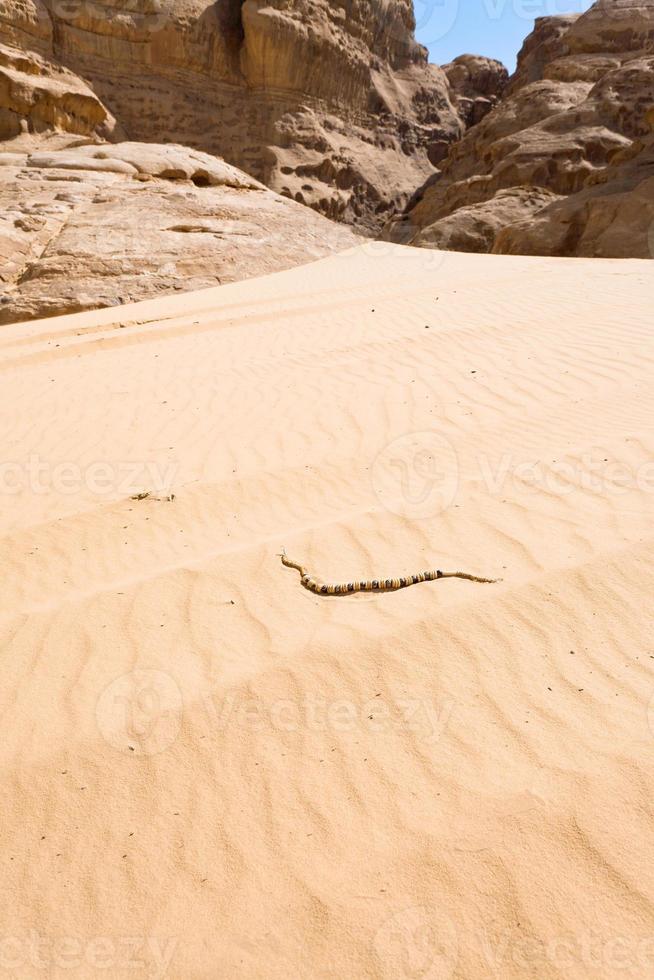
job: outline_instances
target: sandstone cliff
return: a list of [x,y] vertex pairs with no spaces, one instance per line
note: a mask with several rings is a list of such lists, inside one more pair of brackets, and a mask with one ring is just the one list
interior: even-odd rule
[[541,18],[521,51],[517,71],[502,96],[502,101],[449,152],[436,175],[414,197],[403,215],[391,222],[385,233],[395,241],[457,250],[593,256],[654,257],[654,0],[600,0],[584,15]]
[[132,140],[177,143],[221,156],[276,191],[372,234],[432,172],[444,149],[491,106],[504,79],[501,66],[493,62],[445,71],[427,63],[426,50],[415,42],[412,0],[219,0],[211,5],[199,0],[0,0],[0,41],[19,49],[30,51],[80,76],[107,110],[122,137]]
[[[125,128],[115,117],[89,81],[65,66],[57,55],[58,18],[37,0],[0,0],[0,19],[3,41],[0,51],[0,323],[140,300],[165,292],[201,288],[286,268],[356,244],[359,239],[349,230],[279,195],[215,156],[168,142],[164,145],[125,141]],[[116,10],[111,29],[120,31],[125,16],[131,31],[136,19],[124,10]],[[70,1],[65,10],[89,17],[92,11]],[[153,6],[147,16],[156,17]]]

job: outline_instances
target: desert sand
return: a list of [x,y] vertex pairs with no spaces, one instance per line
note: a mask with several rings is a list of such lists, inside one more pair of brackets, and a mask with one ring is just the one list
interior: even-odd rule
[[[654,282],[648,262],[466,255],[372,243],[301,268],[219,288],[113,309],[7,326],[0,333],[1,413],[2,882],[0,964],[4,975],[26,977],[361,977],[421,980],[651,976],[654,966],[652,770],[654,757],[653,515]],[[282,548],[326,581],[401,576],[432,567],[503,578],[496,586],[439,580],[392,593],[325,598],[308,593],[277,557]]]

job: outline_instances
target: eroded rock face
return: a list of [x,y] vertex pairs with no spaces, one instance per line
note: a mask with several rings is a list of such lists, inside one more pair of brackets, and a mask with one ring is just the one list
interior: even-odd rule
[[42,0],[0,0],[0,38],[3,42],[21,49],[33,51],[43,55],[53,54],[53,24],[48,12]]
[[52,59],[84,78],[129,140],[172,141],[221,156],[279,192],[372,235],[431,173],[445,146],[460,136],[469,119],[479,118],[495,95],[498,70],[491,62],[453,68],[454,88],[443,70],[427,63],[427,51],[415,42],[412,0],[220,0],[207,6],[206,0],[0,0],[0,40]]
[[[160,144],[126,141],[123,128],[89,81],[65,66],[58,57],[60,25],[55,11],[38,0],[0,0],[0,22],[5,42],[0,45],[0,323],[4,323],[134,301],[169,292],[201,288],[286,268],[356,244],[360,240],[349,230],[281,196],[218,157],[173,143]],[[153,31],[165,30],[165,21],[155,3],[116,5],[109,23],[98,9],[67,0],[57,10],[79,25],[80,52],[84,51],[82,24],[110,58],[117,44],[134,45],[135,31],[142,46]],[[172,89],[161,115],[175,106]],[[142,129],[151,136],[151,120],[144,116]],[[180,64],[190,52],[178,51]]]
[[[508,224],[499,231],[494,246],[494,252],[512,254],[569,255],[596,257],[635,257],[654,258],[654,133],[649,138],[635,140],[625,151],[616,155],[606,169],[577,194],[555,201],[526,220],[523,214],[520,220]],[[654,131],[654,110],[650,110],[649,119]]]
[[451,150],[439,168],[441,172],[417,193],[405,212],[390,223],[385,234],[396,241],[461,250],[542,254],[653,257],[654,199],[653,123],[654,85],[654,0],[600,0],[585,15],[541,18],[522,49],[517,70],[498,105]]
[[7,140],[26,132],[43,132],[58,130],[82,135],[101,134],[110,137],[115,129],[115,121],[87,84],[71,72],[49,61],[35,52],[26,51],[0,44],[0,140]]
[[468,127],[479,123],[498,102],[507,86],[509,76],[506,67],[499,61],[481,56],[464,54],[443,67],[453,94],[453,99],[459,114]]
[[276,194],[253,179],[215,157],[175,145],[86,143],[57,135],[48,139],[20,138],[6,145],[12,150],[0,153],[0,324],[136,301],[165,293],[203,288],[283,269],[351,246],[360,241],[350,230]]

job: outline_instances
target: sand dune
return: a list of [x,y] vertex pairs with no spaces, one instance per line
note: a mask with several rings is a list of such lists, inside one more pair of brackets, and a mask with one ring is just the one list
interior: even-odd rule
[[[654,484],[652,277],[648,263],[459,255],[373,244],[308,266],[244,283],[123,308],[5,327],[0,333],[2,546],[2,911],[0,967],[11,976],[212,977],[531,978],[649,976],[654,969],[654,871],[647,860],[653,837],[654,684],[652,507]],[[308,593],[277,557],[281,547],[327,581],[398,576],[433,567],[503,578],[491,587],[454,580],[420,584],[400,592],[324,599]]]

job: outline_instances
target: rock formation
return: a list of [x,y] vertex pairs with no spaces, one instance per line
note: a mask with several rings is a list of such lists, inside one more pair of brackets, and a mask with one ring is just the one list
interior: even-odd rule
[[[433,160],[443,156],[443,148],[462,134],[469,119],[479,119],[503,82],[503,68],[487,59],[448,67],[448,72],[427,63],[427,51],[415,42],[412,0],[217,0],[211,6],[200,0],[0,0],[0,41],[24,51],[29,50],[83,78],[128,140],[178,143],[221,156],[276,191],[371,234],[377,231],[392,212],[405,205],[412,191],[433,172]],[[31,124],[35,114],[22,115]]]
[[115,122],[88,85],[70,71],[45,59],[37,53],[0,44],[0,140],[7,140],[27,132],[37,133],[57,130],[81,135],[102,134],[109,136],[115,127]]
[[57,21],[39,0],[0,0],[3,43],[0,49],[0,323],[129,302],[171,291],[197,289],[285,268],[355,245],[359,239],[349,230],[279,195],[217,157],[181,146],[124,141],[125,131],[88,81],[64,66],[55,56]]
[[564,255],[654,257],[654,0],[600,0],[584,15],[540,18],[520,53],[518,67],[497,106],[451,148],[438,173],[415,194],[404,213],[390,223],[385,234],[396,241],[455,250]]
[[357,237],[348,229],[278,195],[217,158],[174,145],[90,143],[68,137],[55,136],[37,141],[38,150],[30,152],[26,145],[35,142],[27,136],[10,142],[12,152],[0,152],[0,324],[135,301],[174,291],[198,289],[283,269],[358,243]]
[[453,99],[459,114],[468,127],[480,122],[497,103],[501,97],[508,82],[508,71],[501,62],[481,56],[464,54],[443,67],[452,91]]

